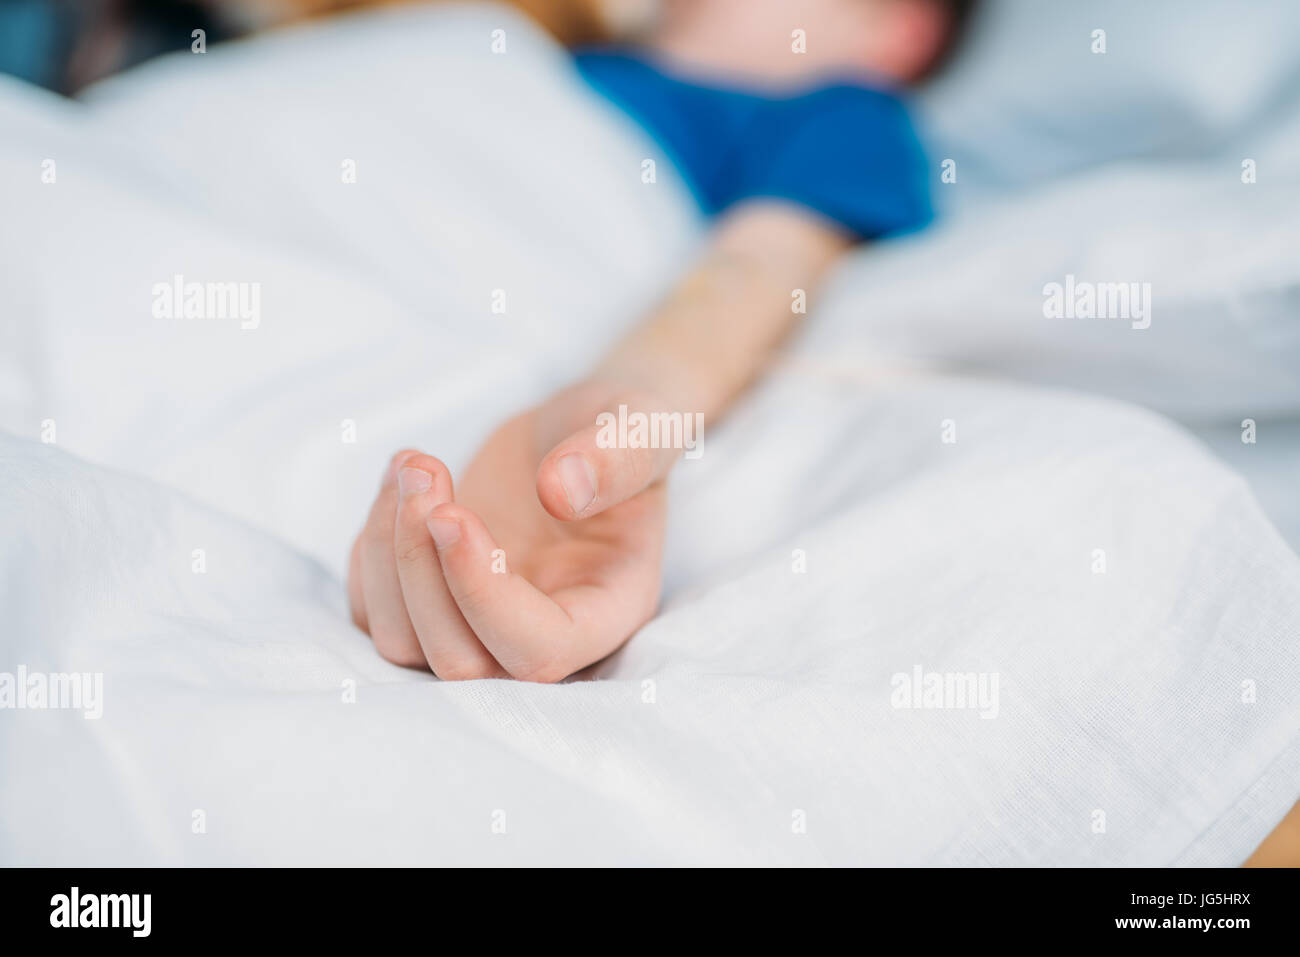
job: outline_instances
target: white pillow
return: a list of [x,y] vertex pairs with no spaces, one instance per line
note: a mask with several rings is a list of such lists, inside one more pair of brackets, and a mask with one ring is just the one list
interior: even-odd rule
[[[825,294],[803,348],[845,362],[921,361],[1107,394],[1151,406],[1188,422],[1239,422],[1244,418],[1300,414],[1300,266],[1294,253],[1300,239],[1300,188],[1274,181],[1245,185],[1234,167],[1219,164],[1196,167],[1151,163],[1105,168],[1040,190],[975,205],[930,231],[899,243],[867,247],[852,257]],[[1149,283],[1149,321],[1118,318],[1047,318],[1044,287],[1074,283]]]
[[[979,7],[965,46],[953,64],[920,98],[938,156],[956,159],[968,191],[1033,182],[1119,158],[1153,154],[1182,160],[1218,153],[1236,138],[1248,133],[1272,134],[1271,120],[1286,109],[1293,112],[1300,97],[1300,4],[1279,0],[1259,0],[1246,5],[1217,0],[1092,0],[1086,3],[1046,3],[1035,0],[988,0]],[[1093,53],[1097,30],[1104,31],[1105,53]],[[1295,136],[1289,136],[1288,155],[1294,156]],[[946,192],[940,198],[960,198],[960,193]]]

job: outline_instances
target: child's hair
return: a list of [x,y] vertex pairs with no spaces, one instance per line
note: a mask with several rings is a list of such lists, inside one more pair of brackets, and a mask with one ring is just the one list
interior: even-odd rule
[[[571,46],[591,44],[608,39],[609,35],[601,0],[505,0],[520,9],[561,42]],[[415,0],[280,0],[275,4],[269,4],[264,0],[216,0],[215,5],[235,23],[251,28],[271,23],[299,21],[366,7],[397,6],[413,3]]]
[[948,19],[947,29],[941,46],[933,59],[918,79],[924,81],[932,78],[942,71],[953,59],[960,47],[968,30],[973,11],[979,5],[979,0],[935,0],[944,10]]
[[599,0],[509,0],[513,5],[521,9],[567,47],[583,46],[607,41],[612,38],[603,8]]

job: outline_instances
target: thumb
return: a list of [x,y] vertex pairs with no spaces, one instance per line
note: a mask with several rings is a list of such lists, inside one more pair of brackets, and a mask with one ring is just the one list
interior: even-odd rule
[[[683,445],[698,442],[698,419],[686,413],[628,412],[625,405],[600,416],[596,422],[572,434],[554,447],[543,459],[538,469],[537,486],[539,501],[553,517],[567,521],[591,517],[634,496],[653,484],[665,478],[682,453]],[[631,442],[626,439],[636,430],[620,428],[619,421],[637,423],[639,415],[644,426]]]

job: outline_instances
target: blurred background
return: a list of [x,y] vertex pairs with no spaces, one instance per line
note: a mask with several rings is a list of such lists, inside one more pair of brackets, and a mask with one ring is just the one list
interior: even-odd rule
[[246,5],[230,3],[204,3],[187,0],[0,0],[0,71],[60,93],[73,94],[98,79],[166,52],[189,48],[193,30],[204,29],[207,42],[215,42],[248,30],[254,22]]
[[[163,54],[191,49],[195,30],[202,30],[204,44],[212,44],[282,24],[368,7],[410,4],[418,0],[0,0],[0,71],[71,96],[100,79]],[[601,38],[607,26],[633,23],[645,16],[653,0],[513,0],[513,5],[524,9],[566,44],[592,42]]]

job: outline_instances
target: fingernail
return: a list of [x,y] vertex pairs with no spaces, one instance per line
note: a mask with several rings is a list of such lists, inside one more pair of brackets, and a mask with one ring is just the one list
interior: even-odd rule
[[557,470],[569,504],[575,515],[584,511],[594,499],[596,495],[594,474],[583,456],[579,453],[571,453],[562,457],[557,464]]
[[438,549],[443,549],[455,543],[460,539],[461,531],[459,523],[453,520],[437,518],[430,518],[427,525]]
[[414,468],[401,468],[397,474],[399,493],[404,496],[423,492],[428,490],[432,484],[432,475],[425,471]]
[[403,461],[410,457],[410,453],[403,452],[392,457],[385,471],[381,484],[385,486],[393,482],[396,478],[397,472]]

